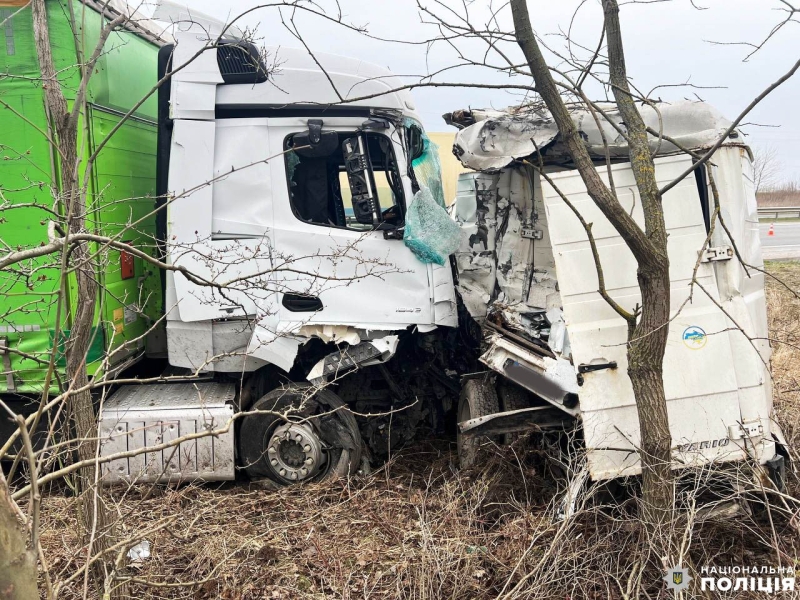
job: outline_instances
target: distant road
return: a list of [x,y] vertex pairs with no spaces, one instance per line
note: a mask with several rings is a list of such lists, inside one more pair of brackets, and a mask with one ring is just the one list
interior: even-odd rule
[[774,236],[768,236],[771,222],[761,222],[760,227],[761,239],[764,259],[780,259],[795,258],[800,259],[800,222],[781,223],[779,220],[774,222]]

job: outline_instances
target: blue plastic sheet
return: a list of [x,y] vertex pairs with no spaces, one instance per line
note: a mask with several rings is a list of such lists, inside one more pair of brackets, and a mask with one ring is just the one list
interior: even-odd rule
[[422,262],[444,265],[450,255],[457,250],[460,244],[461,229],[442,206],[436,202],[429,188],[423,187],[415,194],[408,209],[405,222],[404,243]]

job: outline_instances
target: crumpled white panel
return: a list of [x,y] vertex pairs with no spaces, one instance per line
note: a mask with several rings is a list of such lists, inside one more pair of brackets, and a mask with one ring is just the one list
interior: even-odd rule
[[[307,338],[296,337],[289,331],[280,331],[280,319],[275,311],[271,309],[268,313],[259,320],[254,329],[253,334],[247,348],[247,355],[264,360],[277,366],[287,372],[291,370],[300,346],[307,341]],[[269,304],[268,300],[261,305]]]
[[[515,160],[532,155],[539,149],[547,149],[545,161],[555,164],[569,157],[557,138],[558,130],[549,111],[542,108],[522,108],[499,113],[495,111],[470,111],[476,123],[458,131],[455,144],[460,161],[468,168],[484,171],[493,171],[509,165]],[[730,125],[730,121],[712,106],[703,102],[680,101],[672,103],[656,103],[657,110],[650,106],[640,106],[639,110],[646,125],[674,139],[683,147],[694,149],[711,146]],[[625,140],[608,121],[622,126],[623,120],[614,104],[600,104],[608,119],[597,113],[612,157],[627,157],[629,151]],[[590,153],[599,158],[605,158],[603,138],[594,118],[589,111],[572,110],[572,118],[584,138]],[[650,150],[659,155],[674,153],[679,149],[674,145],[650,135]]]
[[210,43],[206,35],[192,31],[175,33],[176,43],[172,59],[172,70],[177,72],[171,76],[170,115],[172,119],[190,119],[215,120],[216,86],[223,81],[218,65],[216,48],[202,49]]

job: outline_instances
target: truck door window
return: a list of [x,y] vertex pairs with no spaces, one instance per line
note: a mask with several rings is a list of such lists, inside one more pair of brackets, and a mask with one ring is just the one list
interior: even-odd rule
[[[342,227],[361,231],[375,229],[373,224],[358,223],[354,215],[351,190],[346,170],[342,144],[345,140],[359,134],[355,132],[337,132],[339,142],[325,156],[317,156],[315,152],[299,147],[294,151],[292,136],[286,138],[286,162],[290,201],[294,214],[302,221],[329,227]],[[405,205],[401,179],[390,140],[385,135],[374,133],[362,133],[366,140],[374,176],[376,190],[382,212],[381,221],[398,227],[402,226],[405,212]]]

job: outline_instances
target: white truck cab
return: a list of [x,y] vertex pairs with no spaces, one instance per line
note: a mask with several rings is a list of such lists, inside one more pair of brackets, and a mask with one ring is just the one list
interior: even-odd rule
[[[399,84],[390,72],[360,61],[327,55],[316,56],[324,72],[305,51],[284,48],[266,50],[281,63],[274,72],[260,59],[251,81],[229,80],[228,64],[239,65],[227,55],[243,54],[242,46],[234,44],[211,48],[172,77],[169,101],[170,144],[166,159],[168,204],[166,235],[170,263],[202,278],[203,284],[176,271],[167,275],[166,290],[168,352],[171,365],[217,372],[249,371],[270,363],[289,371],[299,345],[318,334],[340,340],[378,339],[409,327],[456,326],[451,269],[421,262],[402,242],[405,212],[418,187],[411,162],[419,156],[423,133],[411,96],[404,92],[383,93]],[[171,64],[181,64],[209,42],[196,32],[177,33]],[[378,96],[341,105],[332,86],[352,96]],[[366,169],[348,174],[348,165],[358,167],[360,160]]]
[[[161,245],[164,259],[171,265],[164,278],[166,353],[172,372],[199,375],[207,381],[189,385],[123,387],[104,404],[101,422],[104,455],[149,446],[206,430],[219,433],[180,444],[180,451],[158,450],[140,458],[115,460],[106,466],[106,481],[206,480],[234,478],[236,465],[253,477],[266,476],[285,483],[356,471],[365,442],[377,456],[411,437],[421,422],[440,430],[458,392],[456,371],[449,368],[448,354],[466,353],[453,341],[442,351],[444,337],[457,335],[458,313],[451,264],[421,260],[403,240],[409,207],[420,192],[442,194],[436,151],[427,140],[408,92],[386,92],[401,84],[386,70],[361,61],[285,48],[260,49],[236,37],[218,37],[221,27],[210,21],[199,27],[196,13],[159,56],[159,78],[172,74],[159,93],[158,195]],[[235,409],[271,411],[233,420]],[[352,411],[376,416],[360,423],[344,407],[346,402]],[[439,217],[457,231],[440,200]]]

